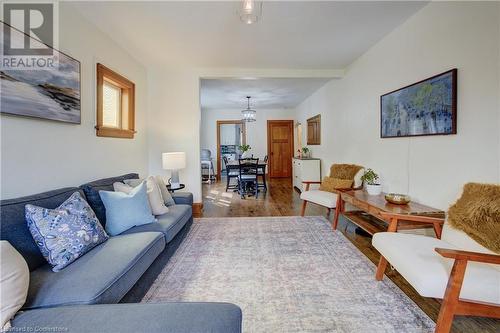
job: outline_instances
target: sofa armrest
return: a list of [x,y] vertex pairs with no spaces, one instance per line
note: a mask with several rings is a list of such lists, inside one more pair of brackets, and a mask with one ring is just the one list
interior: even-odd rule
[[175,333],[210,332],[241,333],[242,321],[242,313],[240,307],[228,303],[167,302],[163,303],[143,303],[79,305],[35,309],[18,313],[11,322],[13,327],[12,332],[37,332],[36,328],[64,328],[63,332],[152,332]]
[[490,254],[477,252],[465,251],[453,249],[435,248],[435,251],[444,257],[454,259],[479,262],[483,263],[496,264],[500,264],[500,255]]
[[194,205],[193,204],[193,197],[192,193],[188,192],[173,192],[175,193],[171,193],[172,197],[174,200],[176,204]]

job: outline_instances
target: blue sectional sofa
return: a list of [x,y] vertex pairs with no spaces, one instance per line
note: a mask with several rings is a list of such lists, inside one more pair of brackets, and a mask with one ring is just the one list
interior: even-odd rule
[[188,193],[177,193],[172,196],[177,205],[171,206],[167,214],[157,217],[158,222],[135,227],[99,245],[60,272],[55,273],[42,256],[27,227],[24,215],[24,208],[27,203],[48,208],[56,208],[77,191],[87,200],[102,224],[106,223],[105,208],[98,194],[98,190],[113,190],[112,183],[138,177],[136,173],[103,179],[76,187],[59,189],[26,197],[1,201],[1,239],[9,241],[25,259],[30,269],[30,283],[27,300],[23,308],[24,312],[16,316],[12,322],[14,326],[66,327],[76,332],[114,331],[210,332],[241,332],[241,311],[237,306],[225,303],[117,304],[118,303],[134,303],[140,301],[164,266],[180,244],[192,223],[192,195]]

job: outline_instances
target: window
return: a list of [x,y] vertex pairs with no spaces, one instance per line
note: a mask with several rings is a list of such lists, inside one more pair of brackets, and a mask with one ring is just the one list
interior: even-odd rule
[[134,127],[135,111],[135,86],[132,82],[101,64],[97,64],[97,116],[96,135],[102,137],[133,138],[135,133]]

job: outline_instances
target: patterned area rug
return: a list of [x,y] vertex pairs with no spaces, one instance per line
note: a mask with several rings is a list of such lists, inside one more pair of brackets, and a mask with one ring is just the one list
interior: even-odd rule
[[374,280],[375,266],[339,232],[333,232],[328,221],[322,217],[265,217],[261,218],[210,218],[196,219],[187,237],[166,266],[144,298],[142,302],[187,301],[216,301],[229,302],[239,305],[243,311],[243,332],[433,332],[435,326],[432,320],[393,283],[385,277],[381,283]]

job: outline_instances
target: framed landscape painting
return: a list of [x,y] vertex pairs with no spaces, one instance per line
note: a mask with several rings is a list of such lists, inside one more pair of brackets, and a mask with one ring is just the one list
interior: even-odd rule
[[435,135],[457,134],[457,69],[453,69],[381,96],[381,138]]
[[[39,118],[57,121],[79,124],[81,123],[80,66],[79,61],[63,53],[53,49],[58,65],[51,69],[20,70],[0,69],[0,113]],[[3,43],[18,43],[24,39],[26,35],[22,32],[11,27],[2,22],[2,29],[7,39],[0,38],[0,48],[4,49]],[[11,34],[5,34],[5,30],[8,26],[11,30]]]

